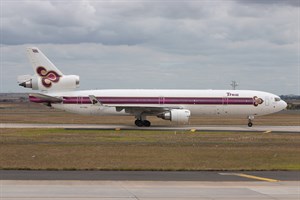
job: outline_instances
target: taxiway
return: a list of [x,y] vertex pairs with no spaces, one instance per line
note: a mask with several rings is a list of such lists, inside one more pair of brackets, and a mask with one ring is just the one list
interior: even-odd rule
[[127,125],[111,125],[89,124],[33,124],[11,123],[1,123],[0,128],[53,128],[76,129],[88,129],[111,130],[151,130],[180,131],[188,130],[197,131],[220,131],[243,132],[275,132],[296,133],[300,133],[300,126],[255,126],[251,127],[243,126],[203,126],[195,125],[173,126],[159,126],[143,127],[139,127]]

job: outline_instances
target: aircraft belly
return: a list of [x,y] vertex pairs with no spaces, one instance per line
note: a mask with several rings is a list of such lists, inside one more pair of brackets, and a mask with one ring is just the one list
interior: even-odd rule
[[189,109],[191,112],[192,116],[225,116],[229,115],[236,116],[247,116],[252,113],[251,110],[252,109],[248,106],[232,105],[233,106],[227,105],[228,106],[220,105],[194,105],[192,106],[184,106],[185,109]]
[[253,115],[257,116],[267,114],[265,110],[264,109],[255,107],[250,105],[251,106],[239,105],[196,105],[192,106],[186,106],[183,108],[188,109],[191,111],[192,116],[218,116],[222,117],[226,116],[237,117],[248,117],[249,115]]

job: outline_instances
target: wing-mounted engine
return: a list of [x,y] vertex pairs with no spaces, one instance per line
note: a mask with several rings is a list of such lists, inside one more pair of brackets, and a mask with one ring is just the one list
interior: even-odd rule
[[18,80],[19,86],[22,86],[26,88],[31,88],[34,90],[53,90],[57,91],[62,90],[71,90],[75,89],[79,87],[79,76],[75,75],[65,75],[61,76],[57,74],[53,73],[51,73],[46,76],[42,76],[32,75],[34,76],[28,75],[23,75],[18,77]]
[[188,123],[189,119],[190,115],[191,117],[191,112],[189,110],[185,109],[173,109],[169,111],[167,111],[156,116],[165,120],[169,120],[173,122],[185,124]]

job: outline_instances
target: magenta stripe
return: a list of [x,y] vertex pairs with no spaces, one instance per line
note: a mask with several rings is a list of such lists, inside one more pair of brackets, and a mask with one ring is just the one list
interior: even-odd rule
[[[159,97],[97,97],[101,103],[106,104],[179,104],[202,105],[210,105],[208,104],[217,105],[253,105],[254,101],[253,98],[224,98],[216,97],[218,98],[204,97],[191,97],[187,98],[179,97],[163,97],[165,98]],[[62,102],[65,104],[91,104],[89,97],[63,97],[64,101]],[[41,99],[33,96],[29,96],[30,102],[42,103],[46,103],[48,100]]]
[[[207,97],[201,98],[197,97],[191,98],[185,98],[179,97],[181,98],[173,97],[167,97],[163,98],[159,97],[96,97],[101,103],[106,104],[177,104],[204,105],[208,104],[219,105],[227,104],[225,105],[253,105],[254,101],[253,98],[219,98],[221,97],[213,98],[205,98]],[[91,104],[89,97],[63,97],[64,99],[63,103],[66,104]]]

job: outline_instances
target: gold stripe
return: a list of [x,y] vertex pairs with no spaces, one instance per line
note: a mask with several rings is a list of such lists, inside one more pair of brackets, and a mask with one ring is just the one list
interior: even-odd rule
[[267,178],[250,175],[244,174],[237,174],[239,173],[235,174],[236,175],[242,177],[253,179],[265,181],[270,182],[279,182],[279,180]]

